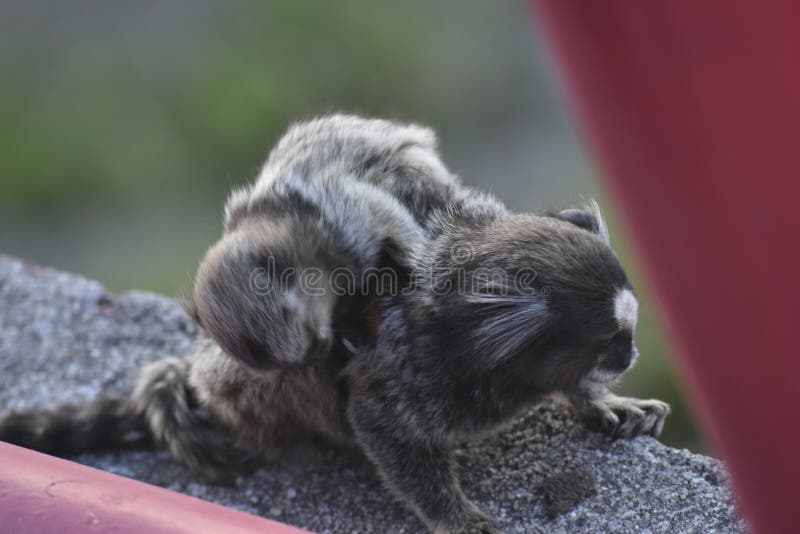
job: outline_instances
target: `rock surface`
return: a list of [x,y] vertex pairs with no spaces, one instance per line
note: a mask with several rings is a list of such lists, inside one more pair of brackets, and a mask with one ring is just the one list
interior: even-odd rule
[[[500,522],[504,532],[634,532],[638,533],[743,532],[747,529],[736,513],[723,466],[715,459],[666,447],[649,437],[611,443],[577,425],[566,407],[554,401],[537,408],[494,437],[465,446],[458,454],[465,492]],[[113,296],[98,283],[0,256],[0,411],[31,409],[87,401],[101,391],[125,394],[137,369],[142,363],[188,351],[197,330],[173,300],[139,291]],[[238,509],[320,532],[345,533],[421,532],[421,524],[384,492],[370,467],[358,458],[338,451],[310,450],[238,479],[232,488],[204,484],[162,452],[117,452],[81,455],[79,462]]]

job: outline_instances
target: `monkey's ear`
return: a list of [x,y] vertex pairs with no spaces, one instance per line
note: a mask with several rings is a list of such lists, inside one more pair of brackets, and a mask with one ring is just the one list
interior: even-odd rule
[[555,217],[571,223],[577,226],[601,237],[606,243],[610,243],[609,233],[599,206],[593,198],[587,205],[579,209],[568,209],[560,211]]

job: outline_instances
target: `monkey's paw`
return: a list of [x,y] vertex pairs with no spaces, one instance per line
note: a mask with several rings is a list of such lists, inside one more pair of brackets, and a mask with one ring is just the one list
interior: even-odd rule
[[585,416],[589,424],[613,439],[624,438],[630,438],[640,435],[658,436],[662,430],[666,416],[671,412],[668,404],[658,400],[647,400],[618,396],[610,394],[597,399],[589,400]]

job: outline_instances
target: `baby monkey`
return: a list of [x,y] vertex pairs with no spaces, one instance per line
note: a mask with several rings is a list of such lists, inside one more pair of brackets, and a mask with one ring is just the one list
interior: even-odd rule
[[49,412],[9,414],[0,419],[0,439],[48,452],[67,455],[100,448],[144,445],[150,439],[196,471],[218,480],[302,437],[314,436],[363,451],[387,486],[435,533],[496,533],[495,522],[464,496],[455,474],[451,452],[458,443],[493,430],[551,392],[564,392],[574,403],[582,419],[613,438],[659,434],[669,409],[664,402],[615,396],[608,386],[633,365],[638,354],[633,342],[638,303],[625,272],[609,244],[607,230],[596,202],[579,209],[528,214],[511,212],[494,197],[465,186],[441,163],[433,131],[418,126],[335,114],[292,126],[274,147],[254,184],[233,192],[226,205],[224,232],[200,263],[187,309],[202,330],[195,352],[187,357],[161,360],[144,367],[129,399],[99,399],[88,406],[67,406]]

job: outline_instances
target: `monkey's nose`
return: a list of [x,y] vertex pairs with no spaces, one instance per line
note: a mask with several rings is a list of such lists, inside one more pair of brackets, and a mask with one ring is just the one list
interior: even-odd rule
[[632,350],[623,352],[621,355],[619,362],[619,367],[620,371],[625,371],[629,369],[633,364],[638,356],[638,352],[634,347]]
[[609,354],[601,358],[600,365],[601,367],[611,371],[620,373],[625,371],[630,368],[635,358],[634,351],[621,351],[611,354]]

